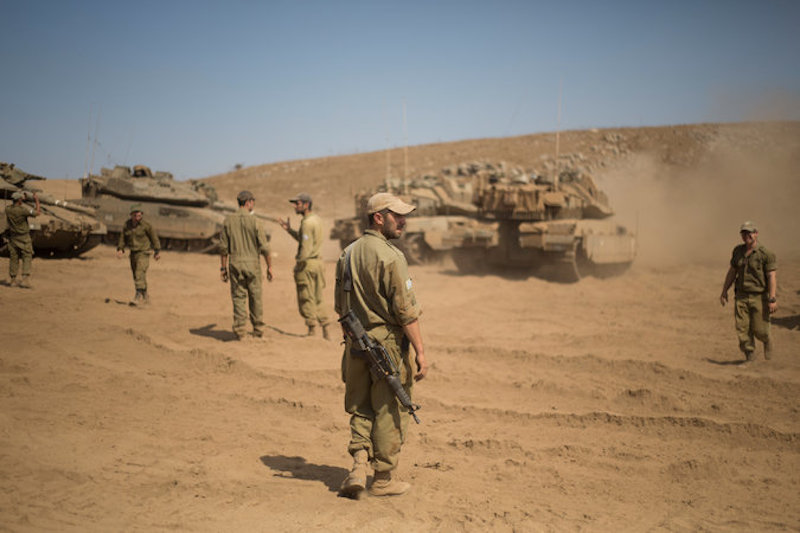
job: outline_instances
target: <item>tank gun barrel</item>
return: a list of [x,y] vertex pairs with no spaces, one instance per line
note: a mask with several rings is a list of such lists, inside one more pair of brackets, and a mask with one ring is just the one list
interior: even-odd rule
[[[224,202],[217,201],[213,203],[211,207],[215,210],[227,213],[233,213],[237,211],[238,207],[232,205]],[[258,218],[278,224],[281,222],[278,218],[256,212],[251,213]]]

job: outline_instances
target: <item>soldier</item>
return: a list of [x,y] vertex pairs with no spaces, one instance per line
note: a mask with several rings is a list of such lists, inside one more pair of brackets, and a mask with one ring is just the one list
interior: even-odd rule
[[772,357],[773,345],[770,339],[770,315],[777,310],[776,292],[777,288],[777,262],[775,254],[770,251],[758,242],[758,231],[754,222],[746,221],[740,226],[740,234],[743,244],[736,246],[733,250],[729,268],[726,275],[720,297],[720,303],[724,306],[728,300],[728,289],[735,281],[735,321],[740,350],[744,353],[746,362],[754,361],[755,337],[764,343],[764,358],[768,360]]
[[134,303],[149,303],[149,295],[147,291],[147,283],[146,276],[149,265],[150,252],[153,251],[153,257],[157,262],[160,258],[160,242],[155,230],[148,222],[143,220],[143,214],[140,204],[133,204],[130,209],[130,218],[125,224],[118,240],[117,251],[118,258],[123,258],[126,246],[130,251],[130,264],[136,291]]
[[[415,208],[389,193],[377,193],[368,200],[368,231],[343,252],[337,264],[336,275],[335,310],[341,316],[352,310],[372,338],[385,347],[400,372],[399,378],[410,397],[413,381],[423,379],[428,371],[419,322],[421,311],[416,299],[404,254],[389,241],[399,238],[405,226],[405,216]],[[376,496],[401,495],[410,488],[410,484],[393,479],[392,472],[397,466],[402,443],[407,431],[409,415],[399,404],[386,380],[373,381],[367,361],[360,354],[351,352],[350,340],[346,340],[342,364],[342,376],[345,383],[345,409],[351,415],[350,424],[351,436],[348,451],[353,457],[353,468],[341,485],[341,494],[355,498],[366,488],[368,460],[376,473],[369,493]],[[416,354],[416,374],[412,370],[409,355],[409,341]],[[344,283],[345,276],[353,282]]]
[[294,273],[299,311],[308,328],[307,335],[313,337],[317,323],[321,326],[324,339],[329,339],[328,324],[328,315],[324,308],[323,299],[323,290],[326,285],[324,277],[324,271],[321,254],[323,239],[322,225],[320,217],[312,212],[312,198],[306,193],[301,193],[288,201],[294,204],[295,212],[303,217],[298,230],[293,230],[290,226],[289,217],[286,221],[280,220],[280,224],[298,243]]
[[[26,193],[22,191],[17,191],[12,194],[13,204],[6,207],[5,212],[8,227],[7,234],[9,257],[9,285],[30,288],[30,279],[33,249],[28,218],[39,216],[41,212],[39,199],[36,193],[32,194],[35,204],[35,210],[22,203],[26,197]],[[17,278],[20,256],[22,260],[22,279],[18,282]]]
[[251,192],[245,190],[238,193],[237,200],[240,210],[225,217],[220,239],[220,262],[221,280],[226,283],[230,278],[230,289],[233,306],[233,331],[239,341],[246,335],[246,326],[249,307],[249,317],[255,337],[262,337],[264,329],[262,295],[262,275],[260,269],[259,253],[265,258],[267,280],[271,282],[273,278],[269,246],[265,232],[252,212],[255,204],[255,198]]

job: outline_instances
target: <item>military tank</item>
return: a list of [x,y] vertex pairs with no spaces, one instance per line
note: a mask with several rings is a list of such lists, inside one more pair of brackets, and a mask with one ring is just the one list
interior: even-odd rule
[[[117,164],[113,169],[102,168],[99,175],[91,175],[81,180],[82,204],[96,209],[101,219],[108,227],[106,242],[116,244],[125,223],[130,217],[131,204],[138,204],[146,220],[152,224],[159,236],[163,249],[183,251],[213,253],[218,250],[219,237],[226,214],[237,210],[237,206],[227,204],[218,200],[216,192],[212,186],[198,181],[178,182],[171,173],[162,171],[152,172],[148,166],[138,165],[131,168]],[[262,219],[276,221],[273,217],[257,214]]]
[[470,273],[483,271],[488,267],[529,270],[543,277],[565,282],[574,282],[586,276],[606,277],[624,272],[632,263],[636,254],[636,237],[626,228],[610,220],[614,213],[605,194],[599,190],[591,176],[576,169],[562,170],[553,178],[528,174],[518,168],[501,168],[490,166],[473,168],[474,186],[473,204],[477,207],[479,220],[496,222],[498,228],[494,242],[463,242],[452,251],[453,260],[460,271]]
[[450,251],[466,242],[482,245],[490,244],[496,232],[495,223],[477,221],[478,208],[472,204],[473,188],[471,180],[453,173],[446,172],[441,175],[424,174],[407,181],[387,180],[376,188],[355,195],[355,217],[335,220],[330,235],[331,239],[338,240],[343,248],[363,234],[367,224],[367,201],[376,192],[390,192],[400,197],[417,208],[407,217],[405,231],[395,244],[404,252],[409,264],[424,264],[438,261]]
[[[23,202],[34,206],[33,193],[37,193],[40,203],[41,213],[38,217],[30,218],[29,223],[34,252],[37,256],[64,257],[78,256],[100,244],[107,232],[107,228],[97,217],[95,210],[69,201],[60,200],[36,188],[31,183],[47,179],[18,169],[13,163],[0,162],[0,226],[0,235],[6,231],[5,207],[13,203],[12,198],[13,192],[21,192],[25,195]],[[7,255],[7,250],[5,240],[0,237],[0,254]]]

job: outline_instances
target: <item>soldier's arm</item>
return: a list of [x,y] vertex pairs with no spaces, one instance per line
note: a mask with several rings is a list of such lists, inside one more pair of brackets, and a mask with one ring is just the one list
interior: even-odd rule
[[429,369],[425,354],[420,325],[420,321],[417,319],[410,323],[403,326],[403,331],[413,347],[416,355],[415,358],[417,369],[417,371],[414,375],[414,380],[418,381],[424,378],[427,374]]
[[768,296],[769,296],[768,307],[770,313],[774,313],[777,309],[777,302],[776,298],[777,288],[777,270],[772,270],[767,272]]
[[148,226],[148,236],[151,242],[151,246],[153,247],[154,253],[154,258],[158,259],[160,252],[161,247],[159,238],[155,230],[150,223]]
[[33,194],[33,198],[35,202],[35,212],[33,216],[38,216],[41,214],[41,210],[40,201],[37,193],[35,191]]
[[725,278],[722,290],[720,297],[720,302],[723,306],[727,303],[728,299],[728,291],[731,285],[734,281],[736,277],[736,271],[734,267],[730,266]]
[[125,229],[125,225],[123,225],[123,227],[121,231],[120,232],[117,245],[117,249],[118,255],[119,255],[124,252],[125,246],[125,238],[124,233]]
[[297,239],[299,243],[299,248],[296,260],[299,262],[306,261],[311,254],[313,246],[312,238],[313,230],[304,218],[299,227]]

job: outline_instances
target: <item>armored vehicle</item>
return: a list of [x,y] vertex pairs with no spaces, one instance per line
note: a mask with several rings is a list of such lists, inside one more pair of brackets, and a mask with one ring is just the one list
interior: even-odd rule
[[[38,217],[30,218],[29,222],[34,251],[37,256],[48,256],[63,257],[76,256],[89,250],[101,243],[107,231],[106,226],[98,220],[94,210],[70,201],[59,200],[35,187],[31,183],[45,178],[22,171],[13,164],[0,161],[0,218],[0,235],[6,231],[5,207],[12,203],[12,193],[20,191],[25,195],[23,201],[33,207],[33,193],[37,193],[40,201],[41,213]],[[0,237],[0,253],[7,254],[5,241]]]
[[636,238],[624,227],[616,224],[610,218],[613,214],[606,195],[598,189],[590,176],[575,169],[561,171],[555,178],[525,174],[520,168],[506,169],[490,165],[482,167],[473,168],[474,184],[473,204],[477,207],[480,220],[497,222],[496,240],[492,242],[464,242],[454,250],[452,256],[459,270],[466,272],[479,271],[487,266],[529,269],[541,276],[567,282],[576,281],[587,275],[606,276],[621,273],[631,265],[636,253]]
[[336,220],[330,234],[331,239],[338,240],[343,248],[360,236],[367,227],[367,201],[376,192],[391,192],[417,208],[406,218],[406,228],[396,244],[405,254],[409,264],[422,264],[437,261],[454,248],[468,242],[478,245],[485,245],[493,240],[496,231],[493,222],[484,223],[477,220],[478,208],[472,204],[473,190],[472,180],[451,173],[442,175],[422,175],[406,182],[388,180],[376,189],[360,193],[355,196],[355,217]]
[[[175,180],[170,172],[152,172],[147,166],[139,165],[132,167],[117,165],[114,169],[102,168],[100,175],[91,175],[81,180],[82,204],[96,208],[102,220],[108,227],[107,242],[115,245],[125,223],[130,217],[131,204],[138,204],[146,220],[152,224],[159,236],[163,249],[212,253],[216,251],[222,226],[226,213],[235,211],[238,207],[218,202],[215,190],[209,185],[195,181],[181,182]],[[257,215],[261,218],[275,221],[269,217]]]

